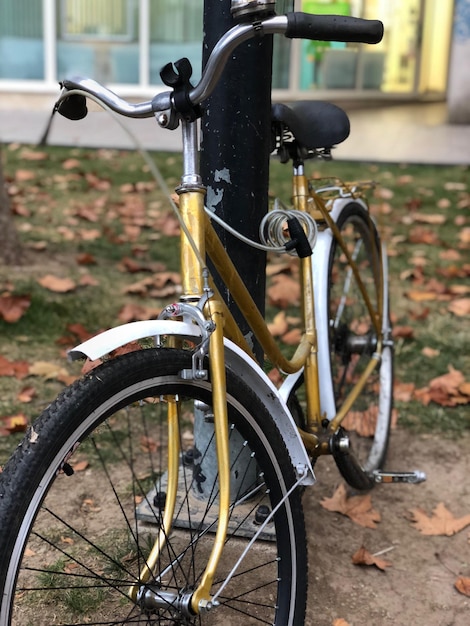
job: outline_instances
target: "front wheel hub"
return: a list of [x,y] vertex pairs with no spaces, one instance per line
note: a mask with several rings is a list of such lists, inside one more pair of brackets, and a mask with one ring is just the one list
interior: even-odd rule
[[144,612],[153,613],[160,611],[165,611],[174,616],[184,617],[190,619],[194,619],[195,615],[191,608],[191,600],[193,595],[193,591],[182,591],[178,593],[169,591],[165,591],[154,585],[147,585],[140,588],[137,598],[137,602]]

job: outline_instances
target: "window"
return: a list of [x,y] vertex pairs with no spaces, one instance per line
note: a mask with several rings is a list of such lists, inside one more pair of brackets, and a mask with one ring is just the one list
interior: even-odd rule
[[44,50],[42,22],[42,3],[25,0],[1,0],[0,5],[0,78],[5,79],[22,80],[44,79]]
[[75,75],[90,76],[103,83],[116,83],[137,84],[139,80],[139,49],[138,28],[139,0],[60,0],[58,19],[57,68],[59,78]]

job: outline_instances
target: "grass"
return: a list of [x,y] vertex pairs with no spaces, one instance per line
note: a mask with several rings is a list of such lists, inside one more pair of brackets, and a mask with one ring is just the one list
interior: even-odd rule
[[[125,291],[130,286],[165,269],[172,271],[178,267],[177,239],[160,232],[171,224],[166,200],[153,182],[140,156],[126,151],[55,148],[38,149],[15,145],[4,148],[4,163],[18,231],[24,247],[24,263],[18,267],[0,268],[0,292],[31,296],[31,304],[24,316],[13,324],[0,320],[0,354],[10,360],[53,361],[78,374],[79,367],[65,364],[63,351],[81,340],[69,329],[69,324],[79,324],[90,333],[121,323],[119,314],[125,304],[158,309],[170,299],[147,294],[143,297]],[[446,373],[449,364],[464,373],[470,371],[469,336],[462,319],[448,311],[447,293],[423,302],[411,300],[405,295],[414,288],[428,285],[433,279],[464,291],[469,272],[465,268],[465,242],[460,237],[461,229],[468,226],[469,168],[463,167],[345,163],[333,161],[312,163],[314,177],[337,176],[344,180],[375,180],[379,186],[372,196],[373,210],[390,251],[391,290],[395,325],[411,327],[409,338],[397,338],[396,378],[423,387],[434,377]],[[58,381],[33,376],[23,380],[2,376],[0,380],[0,418],[22,412],[31,420],[63,387]],[[450,408],[410,402],[398,405],[401,422],[415,428],[456,432],[470,428],[466,406]],[[289,204],[290,190],[290,168],[273,161],[270,192]],[[153,155],[170,187],[175,186],[182,160],[178,155],[161,153]],[[78,286],[70,293],[54,293],[41,286],[37,280],[48,274],[73,279]],[[17,437],[0,437],[0,462],[4,461],[14,445]],[[28,405],[18,401],[17,394],[24,386],[33,386],[37,394]],[[429,215],[445,215],[445,222],[439,225],[420,220]],[[135,272],[125,271],[122,264],[127,257],[139,265]],[[434,358],[422,356],[423,348],[432,348],[437,352]],[[91,276],[94,284],[80,284]],[[459,252],[459,258],[452,256],[451,251]]]

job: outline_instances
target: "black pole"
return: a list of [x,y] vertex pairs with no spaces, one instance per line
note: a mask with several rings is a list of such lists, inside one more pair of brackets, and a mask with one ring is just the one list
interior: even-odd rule
[[[203,181],[207,188],[207,204],[210,209],[247,237],[258,240],[259,223],[267,211],[269,172],[272,59],[272,36],[265,36],[245,42],[237,49],[228,63],[216,90],[204,105],[202,124],[201,170]],[[239,241],[222,229],[216,228],[223,243],[262,314],[265,307],[265,253],[254,249]],[[203,66],[219,37],[237,23],[231,14],[231,0],[204,0],[204,13]],[[251,344],[249,329],[228,292],[216,277],[216,283],[242,331]],[[258,347],[254,346],[258,359],[263,360]]]

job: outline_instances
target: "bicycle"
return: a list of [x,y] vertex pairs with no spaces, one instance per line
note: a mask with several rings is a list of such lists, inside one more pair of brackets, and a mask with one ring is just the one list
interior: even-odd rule
[[[163,71],[172,89],[145,103],[129,104],[91,79],[66,80],[56,109],[73,120],[86,115],[85,95],[130,118],[155,116],[160,126],[173,130],[182,125],[184,168],[179,189],[182,297],[164,308],[158,319],[131,323],[106,331],[71,350],[72,358],[104,359],[104,363],[64,390],[32,426],[0,476],[0,586],[2,590],[0,624],[100,623],[204,624],[267,623],[279,626],[304,624],[307,593],[306,533],[301,500],[302,490],[315,482],[313,466],[322,455],[332,454],[342,475],[354,489],[369,489],[377,482],[420,482],[423,474],[383,472],[392,411],[393,349],[389,311],[386,257],[365,198],[368,184],[335,182],[315,189],[304,173],[304,159],[328,154],[331,147],[347,138],[350,122],[340,108],[316,101],[274,106],[272,124],[281,161],[294,161],[292,210],[278,202],[259,227],[262,247],[299,256],[304,333],[293,359],[284,357],[217,237],[204,207],[204,194],[197,163],[197,121],[202,101],[211,93],[232,50],[243,41],[263,33],[329,40],[376,42],[382,38],[381,22],[292,13],[235,25],[218,42],[196,87],[190,84],[190,67],[184,59]],[[206,254],[224,280],[268,358],[286,377],[277,389],[256,360],[206,270]],[[131,341],[140,341],[143,348],[115,358],[105,356]],[[77,459],[89,463],[86,471],[74,471]],[[355,412],[355,423],[347,429],[347,421]]]

